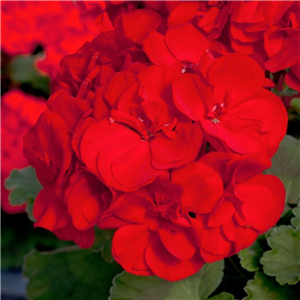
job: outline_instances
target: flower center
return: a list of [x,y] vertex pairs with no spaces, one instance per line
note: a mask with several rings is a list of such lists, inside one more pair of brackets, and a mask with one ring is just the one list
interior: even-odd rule
[[220,123],[220,121],[219,119],[224,111],[225,107],[225,105],[226,104],[222,103],[213,106],[208,114],[208,117],[211,119],[212,123],[216,124]]
[[193,74],[197,73],[198,68],[198,64],[184,61],[178,61],[174,63],[173,66],[174,69],[179,71],[183,74],[187,73],[191,73]]
[[130,115],[118,110],[112,109],[111,111],[111,115],[109,118],[110,123],[117,122],[123,125],[141,135],[142,140],[149,140],[153,138],[154,137],[154,133],[152,131],[151,124],[152,126],[151,122],[147,117],[147,116],[143,114],[136,117]]

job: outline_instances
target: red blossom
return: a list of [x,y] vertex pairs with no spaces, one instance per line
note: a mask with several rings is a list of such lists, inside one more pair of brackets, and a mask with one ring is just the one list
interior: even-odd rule
[[181,111],[194,121],[199,121],[203,129],[205,138],[217,149],[221,151],[241,153],[242,154],[263,152],[272,156],[277,148],[286,131],[287,119],[286,111],[280,99],[270,92],[266,90],[262,89],[264,82],[264,75],[260,67],[255,61],[244,55],[238,54],[229,54],[215,61],[208,70],[208,81],[204,79],[201,75],[185,74],[177,78],[173,81],[173,91],[175,104]]
[[[128,271],[134,274],[141,275],[155,275],[171,281],[182,279],[193,274],[199,270],[203,264],[197,248],[191,221],[186,209],[182,205],[180,198],[180,187],[169,182],[166,177],[161,177],[151,185],[138,191],[125,194],[116,200],[105,214],[102,220],[98,225],[102,228],[121,228],[116,231],[113,240],[113,254],[116,260]],[[135,254],[134,258],[132,255],[133,250]]]
[[217,172],[222,179],[224,184],[224,195],[219,202],[209,214],[198,215],[196,219],[200,237],[199,243],[201,250],[201,254],[206,262],[211,262],[229,256],[252,244],[258,235],[272,227],[279,219],[284,207],[285,199],[285,191],[282,182],[276,177],[272,175],[261,175],[262,171],[271,165],[269,159],[262,155],[257,155],[241,156],[234,154],[224,154],[213,152],[203,157],[199,162],[205,163]]

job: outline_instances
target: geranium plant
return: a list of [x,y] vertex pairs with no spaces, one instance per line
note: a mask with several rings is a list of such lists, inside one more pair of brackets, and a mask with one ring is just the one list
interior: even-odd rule
[[[49,253],[30,252],[25,261],[24,274],[29,277],[28,294],[33,299],[53,299],[59,291],[64,299],[174,299],[232,299],[240,297],[247,299],[260,299],[258,294],[265,293],[265,299],[296,299],[296,285],[300,279],[299,250],[299,198],[290,192],[297,186],[285,178],[294,172],[299,177],[299,165],[290,161],[285,162],[290,168],[278,171],[284,159],[299,159],[299,153],[285,154],[299,144],[297,140],[287,135],[289,115],[281,97],[295,95],[300,91],[299,67],[299,2],[232,2],[228,1],[162,2],[79,2],[54,5],[69,6],[81,17],[77,21],[56,17],[63,28],[85,40],[76,52],[65,45],[69,39],[53,34],[53,40],[38,38],[48,56],[48,48],[64,45],[57,75],[53,76],[56,65],[48,69],[52,80],[51,94],[35,125],[23,137],[23,154],[32,167],[11,173],[5,185],[11,191],[10,202],[14,203],[14,194],[23,200],[15,204],[26,204],[35,225],[52,232],[57,238],[77,244]],[[234,290],[234,275],[244,282],[245,292]],[[22,185],[22,178],[27,178],[26,172],[31,172],[32,186]],[[3,12],[11,24],[10,3]],[[63,281],[51,286],[56,276],[63,276]],[[284,255],[284,242],[290,246],[288,255]]]

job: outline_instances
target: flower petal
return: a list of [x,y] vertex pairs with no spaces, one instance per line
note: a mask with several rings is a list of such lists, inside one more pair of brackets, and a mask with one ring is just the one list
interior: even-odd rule
[[202,267],[204,263],[198,252],[197,251],[192,259],[188,260],[180,260],[175,257],[167,251],[162,242],[157,234],[154,234],[147,248],[146,253],[146,261],[148,265],[154,274],[162,278],[170,281],[174,281],[182,279],[192,275],[196,273]]
[[275,225],[280,217],[284,207],[285,197],[285,190],[281,181],[276,177],[272,175],[259,175],[237,185],[237,197],[245,202],[241,207],[241,211],[248,225],[260,231],[265,231]]
[[263,71],[257,62],[246,55],[235,53],[226,55],[216,60],[215,62],[210,68],[208,72],[208,76],[210,83],[218,89],[224,90],[228,92],[233,105],[242,101],[252,96],[262,89],[264,82],[265,75]]
[[203,54],[208,49],[210,44],[207,38],[200,33],[193,25],[189,24],[185,24],[175,28],[169,29],[166,33],[165,38],[167,46],[172,54],[178,61],[194,63],[197,64],[201,58]]
[[182,260],[186,260],[191,259],[194,255],[196,251],[196,245],[195,240],[192,234],[189,229],[181,228],[179,227],[173,230],[168,228],[164,228],[159,230],[158,232],[162,242],[168,251],[177,258]]
[[154,274],[150,270],[145,259],[145,255],[146,249],[153,234],[149,230],[147,225],[129,225],[121,228],[116,231],[113,238],[113,242],[112,251],[115,258],[117,262],[121,264],[123,268],[131,273],[138,275],[150,275]]

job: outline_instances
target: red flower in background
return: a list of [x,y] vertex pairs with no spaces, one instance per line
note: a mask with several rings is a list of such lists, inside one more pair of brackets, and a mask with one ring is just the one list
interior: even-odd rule
[[44,110],[46,106],[45,99],[28,95],[19,90],[11,90],[3,95],[1,101],[1,206],[4,211],[8,213],[24,212],[25,207],[24,205],[20,206],[11,206],[8,200],[8,192],[4,187],[4,181],[8,176],[12,169],[25,167],[29,165],[27,159],[22,155],[23,145],[22,140],[23,136],[36,122],[39,116]]
[[27,54],[32,53],[37,45],[41,45],[44,48],[46,57],[43,61],[38,62],[38,67],[52,78],[58,73],[59,67],[59,62],[63,57],[76,51],[86,42],[94,38],[100,31],[96,26],[94,22],[94,18],[88,14],[80,16],[80,9],[71,1],[14,1],[10,2],[3,2],[1,6],[1,33],[2,37],[1,48],[9,55]]

